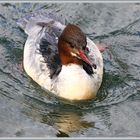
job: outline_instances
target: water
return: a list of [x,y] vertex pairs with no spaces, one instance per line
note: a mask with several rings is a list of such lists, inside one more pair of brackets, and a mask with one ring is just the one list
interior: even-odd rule
[[[1,3],[0,6],[0,136],[3,137],[31,137],[82,137],[129,136],[140,136],[140,87],[140,56],[139,58],[140,50],[140,4],[138,3],[129,4],[93,3],[62,3],[64,4],[56,3]],[[27,35],[17,26],[16,21],[27,13],[37,11],[51,11],[56,12],[61,15],[67,23],[73,23],[79,25],[86,34],[95,42],[101,42],[106,44],[110,48],[105,52],[103,53],[104,63],[104,74],[103,83],[101,87],[96,100],[74,103],[58,99],[48,94],[39,87],[36,83],[32,81],[26,73],[22,70],[21,66],[23,58],[23,47],[27,37]]]

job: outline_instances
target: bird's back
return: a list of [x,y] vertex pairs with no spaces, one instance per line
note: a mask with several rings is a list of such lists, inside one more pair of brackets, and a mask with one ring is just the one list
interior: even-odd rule
[[18,21],[19,26],[23,29],[28,36],[24,47],[24,58],[23,62],[24,64],[24,68],[27,74],[35,81],[43,87],[49,90],[51,89],[51,82],[55,75],[59,73],[61,69],[61,65],[58,54],[58,47],[57,49],[58,38],[65,27],[64,25],[59,22],[59,19],[55,16],[51,14],[47,13],[33,13],[35,14],[30,14],[24,17]]

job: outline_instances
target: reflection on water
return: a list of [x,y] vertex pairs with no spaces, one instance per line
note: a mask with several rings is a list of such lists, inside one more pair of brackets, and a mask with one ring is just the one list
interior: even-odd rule
[[76,132],[82,129],[87,128],[94,127],[94,122],[88,122],[84,120],[81,119],[82,115],[81,112],[72,112],[74,111],[69,112],[65,111],[67,110],[59,112],[53,111],[55,112],[51,111],[49,113],[39,112],[38,112],[34,110],[34,111],[31,112],[31,111],[27,113],[26,111],[26,115],[28,115],[30,117],[34,118],[36,121],[36,119],[42,123],[45,123],[50,125],[57,129],[58,131],[62,133],[62,132],[68,135],[69,132]]
[[[92,132],[89,136],[101,132],[107,132],[108,130],[109,129],[105,127],[105,124],[108,125],[110,120],[110,114],[108,110],[108,108],[102,107],[93,109],[93,107],[86,107],[90,104],[92,104],[90,100],[87,104],[83,103],[73,103],[67,102],[67,105],[65,101],[63,103],[62,100],[60,102],[56,102],[58,101],[52,103],[50,102],[46,102],[42,100],[39,99],[41,98],[35,98],[37,99],[27,96],[25,96],[23,100],[24,104],[24,108],[22,108],[22,113],[31,118],[35,121],[38,121],[44,124],[46,124],[52,126],[58,131],[54,134],[58,137],[67,137],[71,136],[71,133],[80,133],[81,136],[83,132],[91,128]],[[82,109],[84,105],[86,105],[85,109]]]
[[[26,136],[65,137],[72,136],[76,137],[81,136],[89,137],[96,136],[140,136],[140,131],[138,128],[140,127],[139,118],[140,110],[139,106],[140,94],[140,56],[139,58],[140,50],[140,38],[139,34],[140,30],[140,5],[131,3],[132,4],[91,3],[68,3],[15,3],[1,3],[0,6],[0,113],[1,111],[0,120],[0,136]],[[63,19],[68,23],[70,22],[79,25],[88,36],[95,42],[101,42],[107,44],[110,48],[103,54],[104,62],[104,73],[103,82],[96,99],[83,102],[69,102],[65,100],[59,99],[47,93],[43,90],[33,81],[32,81],[22,69],[23,51],[23,47],[27,37],[27,35],[17,26],[16,21],[27,13],[37,11],[52,11],[62,15]]]

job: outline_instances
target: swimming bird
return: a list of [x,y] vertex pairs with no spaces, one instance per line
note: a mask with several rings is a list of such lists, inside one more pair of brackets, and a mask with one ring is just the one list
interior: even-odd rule
[[23,29],[28,36],[25,44],[24,49],[23,63],[25,72],[37,83],[44,89],[48,92],[50,92],[55,95],[62,98],[70,100],[85,100],[95,98],[102,82],[103,70],[103,59],[100,51],[93,41],[87,37],[81,29],[76,25],[70,23],[66,25],[62,23],[60,19],[50,13],[33,13],[21,18],[18,22],[19,26]]

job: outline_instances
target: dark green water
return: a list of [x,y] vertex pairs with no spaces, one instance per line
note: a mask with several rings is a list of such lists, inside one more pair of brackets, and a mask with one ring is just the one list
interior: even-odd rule
[[[121,4],[117,3],[113,4],[109,3],[63,3],[64,4],[56,3],[0,3],[0,137],[14,137],[18,136],[23,137],[58,137],[62,136],[77,137],[105,137],[109,136],[113,137],[124,136],[140,136],[140,55],[140,4],[131,3],[129,4]],[[39,10],[44,11],[51,11],[59,13],[65,19],[67,23],[73,23],[79,25],[86,34],[95,42],[102,42],[108,45],[109,49],[103,53],[104,63],[104,76],[103,83],[98,94],[97,100],[95,100],[79,103],[72,103],[58,99],[46,93],[35,83],[32,81],[20,67],[23,57],[23,47],[27,37],[23,31],[17,26],[16,21],[27,13],[37,11]]]

